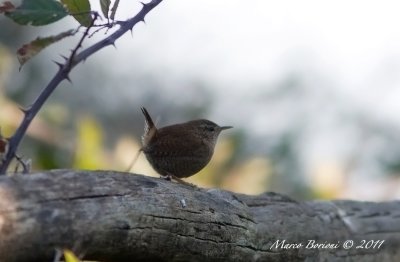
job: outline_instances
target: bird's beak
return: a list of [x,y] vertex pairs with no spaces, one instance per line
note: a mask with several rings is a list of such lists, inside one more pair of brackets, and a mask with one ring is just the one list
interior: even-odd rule
[[223,130],[229,129],[234,127],[232,126],[224,126],[220,127],[221,132]]

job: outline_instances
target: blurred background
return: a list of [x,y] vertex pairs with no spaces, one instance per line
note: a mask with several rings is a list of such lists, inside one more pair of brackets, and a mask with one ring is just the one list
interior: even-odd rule
[[[257,194],[267,191],[284,193],[298,199],[328,199],[387,200],[400,199],[400,21],[398,1],[355,0],[351,1],[286,0],[280,1],[254,0],[250,2],[242,0],[220,1],[211,0],[193,1],[165,0],[146,17],[146,24],[141,23],[116,42],[116,48],[107,47],[76,67],[71,75],[72,84],[64,82],[57,88],[31,125],[18,153],[32,162],[32,170],[65,168],[126,170],[139,149],[144,120],[139,108],[144,105],[161,126],[199,118],[207,118],[221,125],[232,125],[236,128],[221,134],[213,159],[205,169],[187,180],[204,187],[216,187],[247,194]],[[79,36],[69,38],[48,48],[26,64],[20,71],[15,52],[21,46],[39,36],[49,36],[79,25],[71,16],[52,25],[43,27],[21,27],[1,15],[0,23],[0,124],[3,135],[11,136],[23,118],[18,106],[29,106],[58,69],[51,60],[61,61],[60,55],[67,55],[77,42]],[[116,17],[119,21],[132,16],[142,7],[138,1],[121,1]],[[135,173],[157,176],[142,154],[131,171]],[[84,48],[106,36],[103,30],[84,43]],[[100,10],[97,1],[92,1],[93,9]]]

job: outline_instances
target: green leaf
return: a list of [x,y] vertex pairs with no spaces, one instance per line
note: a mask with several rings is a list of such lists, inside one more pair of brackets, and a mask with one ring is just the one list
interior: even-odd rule
[[111,2],[111,0],[100,0],[101,9],[104,16],[107,18],[109,17],[108,15],[109,9]]
[[89,27],[92,21],[92,18],[90,12],[91,12],[91,8],[89,0],[61,0],[61,1],[66,7],[71,15],[82,25],[86,27]]
[[110,19],[113,20],[114,20],[115,15],[119,4],[119,0],[115,0],[113,7],[111,8],[111,12]]
[[22,46],[22,47],[18,49],[17,54],[18,59],[22,68],[23,63],[24,64],[34,56],[40,52],[42,50],[48,46],[66,37],[74,35],[77,32],[74,30],[69,30],[65,32],[63,32],[55,36],[53,36],[42,38],[39,37],[31,42]]
[[15,22],[19,24],[24,25],[30,24],[35,26],[46,25],[57,21],[68,15],[68,12],[66,11],[61,3],[55,0],[23,0],[22,5],[13,10],[4,12],[6,13],[4,14]]

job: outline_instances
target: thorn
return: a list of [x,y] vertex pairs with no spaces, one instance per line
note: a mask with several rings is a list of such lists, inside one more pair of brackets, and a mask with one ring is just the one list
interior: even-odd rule
[[63,64],[54,60],[51,60],[61,69],[64,65]]
[[70,60],[69,59],[69,58],[63,55],[59,55],[66,61]]
[[144,2],[140,2],[140,5],[141,3],[144,8],[146,5]]
[[110,39],[108,44],[114,46],[112,47],[116,48],[116,43],[115,45],[116,40],[114,39]]
[[65,79],[71,84],[73,84],[69,76],[67,76],[69,75],[65,76]]
[[22,106],[18,106],[19,110],[21,111],[25,114],[27,114],[29,112],[30,108],[23,108]]

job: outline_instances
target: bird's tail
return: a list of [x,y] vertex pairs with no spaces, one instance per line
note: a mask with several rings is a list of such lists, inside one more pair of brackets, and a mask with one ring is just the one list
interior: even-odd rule
[[145,117],[145,122],[144,133],[142,137],[142,141],[143,147],[146,147],[151,140],[155,137],[157,133],[157,129],[150,115],[147,110],[143,107],[141,107],[142,112]]

